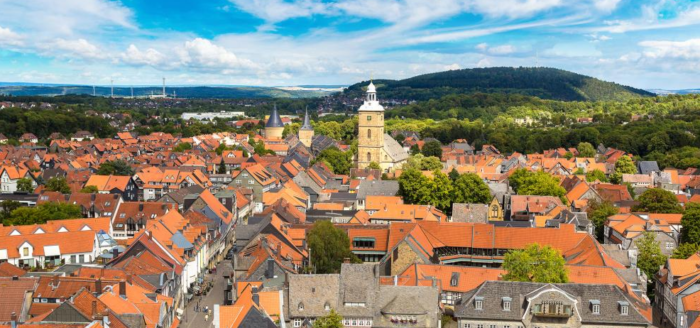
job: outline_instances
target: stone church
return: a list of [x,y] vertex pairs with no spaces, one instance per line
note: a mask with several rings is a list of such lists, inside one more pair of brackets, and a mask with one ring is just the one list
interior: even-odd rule
[[399,168],[408,160],[408,154],[399,143],[390,136],[384,132],[384,107],[377,101],[376,88],[371,81],[367,89],[367,97],[363,104],[359,109],[358,113],[359,117],[358,136],[358,153],[356,157],[356,161],[358,169],[363,169],[369,166],[373,162],[378,163],[384,172],[388,172],[394,169]]

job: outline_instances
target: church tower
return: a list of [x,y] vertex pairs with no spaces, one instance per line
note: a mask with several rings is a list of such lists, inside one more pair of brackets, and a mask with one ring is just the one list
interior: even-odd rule
[[268,139],[281,139],[284,129],[284,125],[278,113],[277,108],[275,103],[272,114],[269,117],[266,123],[265,128],[265,137]]
[[358,142],[357,167],[361,169],[368,167],[371,162],[382,163],[382,153],[384,145],[384,109],[377,100],[376,95],[376,88],[371,81],[367,89],[367,97],[363,104],[359,109]]
[[312,140],[314,135],[314,131],[312,125],[311,127],[310,118],[308,112],[308,108],[306,108],[303,124],[300,129],[298,134],[300,142],[307,147],[311,147]]

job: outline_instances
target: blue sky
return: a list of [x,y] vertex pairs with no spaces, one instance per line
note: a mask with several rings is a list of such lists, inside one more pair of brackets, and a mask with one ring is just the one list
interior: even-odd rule
[[0,8],[0,81],[90,84],[109,84],[110,79],[121,85],[158,84],[164,76],[169,84],[190,85],[222,84],[245,85],[349,84],[373,77],[400,79],[424,73],[453,69],[498,66],[544,66],[561,68],[636,87],[675,89],[700,87],[700,1],[678,0],[253,0],[61,0],[1,0]]

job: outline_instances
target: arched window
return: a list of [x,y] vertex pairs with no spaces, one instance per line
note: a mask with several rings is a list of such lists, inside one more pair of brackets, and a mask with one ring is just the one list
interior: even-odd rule
[[371,129],[368,129],[367,132],[367,137],[371,139],[372,136]]
[[494,205],[493,204],[492,209],[491,217],[498,217],[498,213],[499,207],[496,205]]
[[299,311],[303,311],[304,309],[304,305],[301,301],[298,305],[298,309]]
[[371,153],[369,152],[367,152],[367,161],[370,162],[372,161],[371,157]]

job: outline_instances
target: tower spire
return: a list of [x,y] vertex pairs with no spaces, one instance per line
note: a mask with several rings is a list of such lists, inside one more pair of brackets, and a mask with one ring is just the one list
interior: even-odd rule
[[305,110],[305,114],[303,124],[301,127],[301,129],[308,130],[312,130],[313,128],[310,123],[310,118],[308,112],[308,105]]

